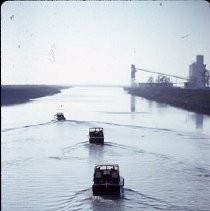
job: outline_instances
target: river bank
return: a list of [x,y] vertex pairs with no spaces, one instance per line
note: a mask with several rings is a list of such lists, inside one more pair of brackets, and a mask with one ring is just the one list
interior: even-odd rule
[[135,87],[125,87],[124,90],[125,90],[130,94],[131,94],[135,96],[143,97],[147,99],[156,101],[161,103],[165,103],[173,106],[182,108],[191,111],[199,113],[204,114],[210,115],[210,89],[200,90],[191,89],[175,88],[163,88],[149,87],[145,88]]
[[1,85],[1,106],[5,106],[17,104],[24,103],[28,102],[30,99],[33,99],[50,95],[53,95],[61,92],[62,88],[63,89],[69,88],[69,86],[48,85]]

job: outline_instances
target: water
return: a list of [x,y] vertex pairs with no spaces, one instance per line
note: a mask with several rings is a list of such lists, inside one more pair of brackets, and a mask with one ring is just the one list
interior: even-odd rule
[[[79,87],[64,90],[59,94],[33,100],[29,103],[1,108],[2,116],[1,134],[2,170],[2,211],[13,211],[82,210],[170,210],[210,210],[210,116],[202,115],[139,98],[133,98],[120,88],[96,88]],[[109,197],[93,197],[91,190],[94,164],[107,163],[119,163],[121,176],[125,179],[124,193],[121,198]],[[88,129],[95,126],[104,127],[105,141],[104,147],[88,143]],[[57,122],[52,119],[62,103],[63,111],[67,121],[63,122]]]

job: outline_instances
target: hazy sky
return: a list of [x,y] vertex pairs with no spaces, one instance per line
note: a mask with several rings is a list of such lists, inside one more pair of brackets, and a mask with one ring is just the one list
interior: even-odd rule
[[[205,1],[8,1],[3,3],[1,10],[1,83],[6,84],[95,84],[130,84],[130,67],[132,63],[141,68],[181,76],[188,76],[188,67],[190,63],[194,62],[198,54],[204,55],[204,62],[210,70],[210,4]],[[149,77],[148,73],[137,72],[137,82]]]

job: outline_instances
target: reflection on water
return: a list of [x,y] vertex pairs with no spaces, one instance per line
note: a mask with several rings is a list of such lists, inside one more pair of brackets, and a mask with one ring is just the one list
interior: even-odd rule
[[150,109],[151,111],[152,107],[153,109],[154,101],[152,101],[148,100],[147,103],[148,101],[148,106]]
[[[165,119],[166,123],[168,120],[165,118],[159,118],[163,115],[165,116],[169,114],[170,114],[174,115],[170,117],[172,121],[170,125],[166,125],[168,126],[172,125],[172,123],[177,126],[179,125],[183,127],[189,125],[193,126],[193,128],[200,129],[205,129],[206,125],[204,124],[209,124],[209,116],[185,110],[181,108],[174,107],[167,104],[149,100],[143,98],[137,97],[131,95],[130,98],[130,111],[137,114],[138,110],[142,109],[143,111],[144,107],[143,107],[146,103],[148,111],[148,112],[152,112],[152,122],[154,122],[155,118],[155,113],[158,117],[157,124],[155,125],[161,124],[161,121]],[[136,119],[134,118],[134,114],[131,114],[132,119]],[[175,115],[177,114],[176,113],[180,115],[179,117]]]
[[131,102],[130,106],[131,112],[135,112],[135,106],[136,100],[135,96],[131,95]]
[[111,196],[94,196],[92,202],[93,207],[93,211],[97,211],[112,210],[121,211],[125,211],[124,199],[119,197]]
[[203,129],[204,123],[204,115],[202,114],[197,113],[193,113],[191,114],[190,112],[190,115],[186,117],[186,123],[191,122],[193,122],[195,126],[196,129]]
[[196,122],[195,120],[196,124],[196,128],[202,129],[203,127],[203,118],[204,118],[202,114],[195,113],[195,118]]
[[89,157],[91,161],[98,161],[98,163],[102,163],[103,162],[104,150],[104,145],[91,144],[90,143],[88,147],[89,149]]
[[157,108],[166,108],[168,105],[164,103],[156,103]]

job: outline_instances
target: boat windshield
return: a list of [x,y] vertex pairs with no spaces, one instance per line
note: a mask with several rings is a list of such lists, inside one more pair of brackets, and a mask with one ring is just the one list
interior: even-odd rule
[[89,128],[89,132],[98,132],[103,131],[103,128]]
[[119,166],[117,165],[98,165],[94,168],[96,169],[105,170],[115,170],[119,171]]

